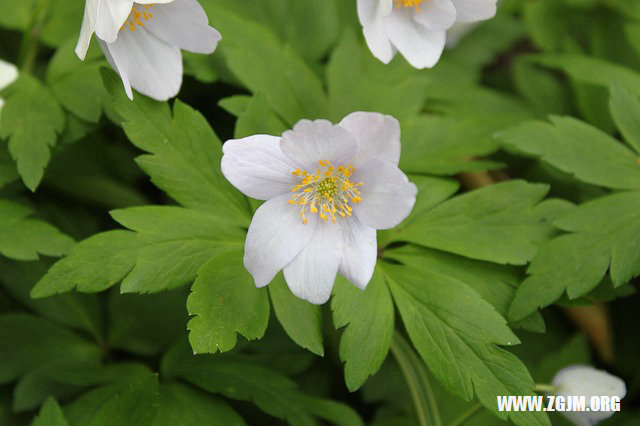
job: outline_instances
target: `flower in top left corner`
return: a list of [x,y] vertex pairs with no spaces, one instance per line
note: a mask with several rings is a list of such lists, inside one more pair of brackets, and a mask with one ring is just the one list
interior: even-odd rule
[[181,49],[204,54],[212,53],[221,39],[220,33],[208,24],[208,18],[204,10],[197,0],[113,0],[86,0],[84,15],[80,35],[75,51],[80,59],[84,61],[92,36],[94,32],[108,61],[121,77],[128,97],[133,98],[132,88],[156,100],[166,100],[178,94],[181,85],[183,71]]

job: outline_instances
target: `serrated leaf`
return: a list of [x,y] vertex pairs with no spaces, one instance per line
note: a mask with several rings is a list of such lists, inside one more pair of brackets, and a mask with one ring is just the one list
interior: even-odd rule
[[42,406],[39,413],[36,417],[31,424],[31,426],[68,426],[68,423],[65,418],[62,410],[54,398],[50,397],[45,402]]
[[261,338],[264,334],[269,320],[269,303],[266,289],[257,289],[251,276],[244,267],[241,260],[241,252],[233,251],[213,258],[198,271],[198,275],[187,302],[188,313],[195,316],[190,320],[187,327],[190,331],[189,340],[195,353],[227,352],[236,346],[237,332],[249,340]]
[[346,327],[340,339],[339,354],[341,359],[345,364],[345,380],[348,389],[353,392],[362,386],[368,377],[376,373],[387,356],[394,331],[394,309],[392,299],[384,279],[382,271],[378,268],[364,292],[342,278],[337,280],[331,305],[334,322],[336,328]]
[[537,157],[559,169],[574,176],[584,182],[616,189],[640,189],[640,168],[637,162],[638,155],[612,137],[589,125],[571,117],[552,117],[552,123],[536,122],[527,122],[500,133],[499,137],[508,145],[523,153]]
[[5,200],[0,199],[0,254],[7,257],[18,260],[38,260],[38,254],[49,256],[60,256],[68,252],[73,244],[73,240],[48,223],[35,219],[30,218],[31,210],[18,204]]
[[0,137],[9,139],[8,147],[12,157],[16,161],[18,171],[25,185],[33,191],[37,188],[44,174],[44,170],[50,159],[50,149],[56,144],[58,137],[64,129],[65,117],[62,109],[49,90],[35,78],[27,74],[22,74],[11,87],[0,117]]
[[122,281],[121,292],[126,293],[149,293],[175,288],[193,281],[199,268],[216,255],[241,246],[244,238],[243,230],[208,213],[171,206],[146,206],[113,211],[112,216],[123,225],[134,231],[110,231],[95,235],[81,242],[73,248],[70,255],[56,263],[32,290],[31,297],[44,297],[76,289],[82,292],[100,292]]
[[623,87],[618,85],[613,85],[610,90],[611,94],[609,106],[616,125],[624,137],[626,142],[638,153],[640,153],[640,99]]
[[203,116],[198,112],[179,101],[174,103],[173,116],[166,103],[156,102],[139,94],[131,102],[124,93],[120,79],[112,70],[102,69],[102,74],[105,85],[112,98],[116,112],[122,117],[124,130],[132,143],[150,154],[140,156],[136,160],[140,166],[152,179],[153,183],[185,207],[204,211],[246,226],[249,220],[249,208],[245,198],[224,179],[220,170],[220,161],[222,156],[221,143]]
[[274,110],[290,125],[303,118],[318,118],[327,116],[327,98],[319,79],[292,47],[282,44],[275,34],[258,22],[250,20],[215,2],[211,2],[208,6],[213,26],[225,35],[224,53],[228,66],[238,79],[253,93],[263,93]]
[[496,184],[455,197],[416,217],[412,218],[395,233],[391,235],[390,241],[405,241],[450,252],[471,258],[499,263],[520,265],[525,264],[534,256],[537,250],[537,243],[545,239],[552,228],[544,223],[534,208],[547,193],[548,186],[540,184],[532,184],[517,180],[508,182]]
[[539,252],[533,260],[527,272],[529,275],[519,287],[509,312],[509,317],[515,321],[558,300],[566,290],[569,297],[573,299],[583,296],[596,287],[604,277],[609,267],[614,285],[619,286],[640,275],[640,201],[640,193],[634,192],[614,194],[588,202],[576,208],[556,221],[555,225],[561,229],[572,233],[558,237],[541,245]]
[[322,331],[322,319],[320,307],[298,298],[291,293],[284,280],[282,275],[278,275],[269,285],[268,288],[274,311],[278,320],[289,337],[300,346],[322,357],[324,353]]
[[196,389],[177,382],[160,384],[160,397],[158,414],[152,426],[187,426],[200,425],[223,426],[242,426],[246,424],[242,418],[238,415],[228,403],[221,399],[214,397]]
[[[533,381],[523,364],[515,356],[500,348],[495,344],[513,344],[519,341],[506,325],[506,321],[486,302],[463,282],[444,276],[437,276],[427,267],[384,264],[385,277],[411,340],[431,371],[449,391],[468,401],[475,396],[482,404],[497,415],[506,418],[506,413],[497,413],[496,395],[533,395]],[[517,424],[531,424],[548,425],[549,421],[544,413],[511,413],[510,418]],[[462,299],[465,309],[460,309]]]

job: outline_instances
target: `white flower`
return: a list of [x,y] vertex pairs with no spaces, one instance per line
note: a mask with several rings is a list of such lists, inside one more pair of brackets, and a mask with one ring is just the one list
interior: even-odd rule
[[[18,70],[13,64],[0,60],[0,90],[1,90],[13,83],[17,79],[18,75]],[[4,100],[0,97],[0,112],[4,104]]]
[[[552,382],[553,386],[557,387],[556,395],[565,397],[565,401],[568,396],[585,396],[586,403],[586,407],[589,407],[591,397],[596,396],[616,396],[621,399],[626,395],[626,387],[624,382],[619,378],[601,370],[596,369],[590,366],[580,365],[575,365],[566,368],[557,373]],[[612,411],[567,411],[562,413],[577,425],[582,426],[589,426],[612,416],[616,412]]]
[[257,287],[266,286],[282,268],[288,286],[297,297],[320,305],[329,299],[337,271],[360,289],[366,287],[372,276],[377,258],[376,229],[389,229],[399,224],[409,215],[415,202],[417,188],[397,166],[400,158],[400,126],[395,118],[377,113],[354,112],[335,125],[326,120],[302,120],[280,137],[259,134],[223,144],[222,172],[231,183],[247,196],[266,201],[255,213],[246,238],[244,264],[253,277]]
[[127,95],[132,99],[132,87],[144,94],[158,100],[165,100],[177,95],[181,85],[183,71],[182,64],[181,49],[199,53],[212,53],[221,39],[220,33],[208,25],[208,17],[197,0],[113,0],[86,0],[84,16],[80,35],[76,48],[76,53],[80,59],[84,60],[93,33],[95,33],[106,58],[122,79]]
[[411,65],[417,68],[433,67],[438,61],[445,46],[447,30],[456,22],[466,23],[489,19],[496,15],[496,0],[357,0],[358,13],[367,43],[374,56],[388,64],[398,51],[404,56]]

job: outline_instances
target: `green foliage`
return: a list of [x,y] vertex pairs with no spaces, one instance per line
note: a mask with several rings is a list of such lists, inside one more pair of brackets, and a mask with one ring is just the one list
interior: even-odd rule
[[[400,54],[387,65],[374,58],[364,41],[355,0],[198,0],[224,38],[212,56],[183,52],[185,76],[179,99],[158,103],[136,92],[131,102],[94,38],[84,62],[74,52],[85,3],[74,0],[3,0],[0,10],[0,57],[20,67],[20,79],[0,93],[4,101],[0,128],[0,424],[69,425],[321,425],[492,425],[505,420],[520,425],[564,424],[557,414],[497,412],[496,395],[533,395],[535,383],[548,383],[558,370],[572,364],[598,362],[623,377],[630,391],[612,424],[633,424],[637,413],[640,347],[634,333],[638,299],[633,286],[640,275],[640,14],[637,2],[621,0],[515,0],[500,3],[497,17],[478,24],[445,51],[434,69],[414,70]],[[338,275],[329,306],[315,306],[293,296],[281,273],[265,288],[257,289],[242,260],[246,232],[259,202],[247,199],[222,176],[222,141],[257,134],[280,135],[301,119],[326,118],[336,123],[353,111],[377,111],[398,118],[402,133],[401,168],[418,187],[417,203],[403,224],[377,234],[378,258],[373,277],[364,292]],[[581,325],[580,312],[596,302],[611,304],[588,319],[598,320],[605,339]],[[577,323],[569,322],[553,305],[564,308]]]
[[56,145],[57,137],[64,129],[65,117],[62,110],[48,88],[44,86],[36,79],[28,75],[22,75],[17,82],[12,85],[6,103],[0,116],[0,137],[9,139],[8,147],[12,157],[16,161],[18,171],[25,185],[33,191],[37,188],[44,174],[44,170],[50,159],[50,149]]

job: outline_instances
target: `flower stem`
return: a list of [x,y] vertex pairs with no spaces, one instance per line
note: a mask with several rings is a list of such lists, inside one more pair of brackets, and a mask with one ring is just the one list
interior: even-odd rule
[[539,392],[555,392],[559,389],[557,388],[559,387],[551,385],[547,384],[535,384],[533,388],[534,391]]
[[409,388],[414,404],[419,426],[441,426],[442,424],[436,402],[429,381],[425,365],[408,343],[399,332],[395,332],[391,346],[391,352],[398,363]]
[[478,412],[479,412],[483,405],[476,403],[467,410],[460,415],[460,416],[453,420],[449,426],[461,426],[471,418]]

